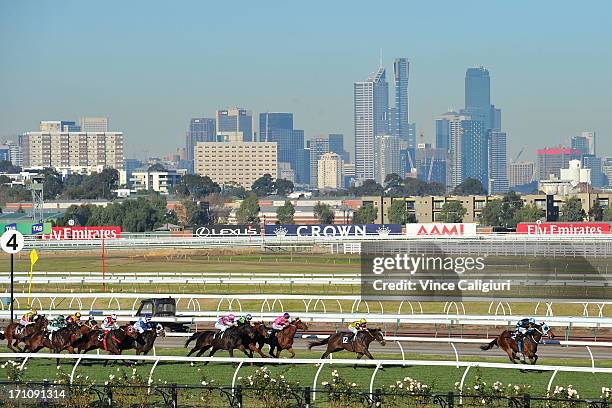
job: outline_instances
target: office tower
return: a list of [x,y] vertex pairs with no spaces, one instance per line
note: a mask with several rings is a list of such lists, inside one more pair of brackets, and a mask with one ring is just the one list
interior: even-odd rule
[[602,161],[602,170],[604,174],[606,180],[605,180],[607,185],[610,186],[612,179],[612,157],[607,156],[609,157],[604,157]]
[[234,107],[216,111],[216,128],[219,141],[229,141],[233,142],[242,141],[248,142],[253,141],[253,134],[252,115],[251,111],[241,108]]
[[192,118],[189,125],[189,129],[186,133],[186,150],[187,158],[185,159],[192,161],[194,157],[194,147],[197,142],[211,142],[216,141],[216,121],[212,118]]
[[374,156],[374,148],[375,136],[388,134],[388,85],[384,68],[380,67],[377,71],[370,76],[366,81],[354,83],[354,115],[355,149],[356,178],[361,180],[370,179],[374,179],[375,175]]
[[488,156],[489,152],[487,135],[484,129],[483,122],[479,120],[461,120],[462,136],[461,140],[462,178],[462,182],[469,178],[475,179],[480,181],[486,190],[489,181],[488,170]]
[[447,186],[448,168],[447,164],[448,152],[446,149],[433,148],[430,144],[420,143],[415,150],[415,166],[418,179],[429,183],[434,182]]
[[277,178],[280,179],[288,180],[294,183],[296,182],[294,170],[291,167],[291,163],[281,162],[279,160],[278,165]]
[[462,122],[471,120],[469,116],[463,115],[453,111],[450,111],[436,118],[436,148],[449,150],[449,160],[448,164],[450,175],[447,186],[453,188],[460,184],[463,180],[463,158],[462,143],[464,130],[463,129]]
[[400,174],[400,138],[392,135],[378,135],[375,139],[374,153],[375,175],[374,180],[383,185],[387,174]]
[[606,178],[603,172],[602,163],[602,159],[594,155],[589,154],[585,154],[582,158],[582,169],[590,169],[591,177],[591,183],[593,187],[598,188],[602,187],[606,185]]
[[31,166],[52,167],[56,169],[69,168],[78,168],[92,171],[96,170],[101,166],[122,170],[124,165],[123,148],[123,132],[27,132],[20,136],[20,142],[23,153],[23,166]]
[[317,137],[307,141],[307,147],[309,148],[310,160],[309,158],[310,172],[310,185],[314,186],[318,185],[318,161],[323,154],[330,152],[329,143],[329,138],[321,137]]
[[584,152],[592,155],[596,155],[596,136],[595,132],[585,131],[581,132],[581,137],[583,137],[587,139],[588,143],[588,152]]
[[546,148],[537,150],[538,174],[538,180],[549,180],[551,177],[560,178],[560,169],[569,167],[569,160],[580,160],[582,155],[581,151],[576,149],[559,147],[557,148]]
[[269,139],[269,135],[272,130],[293,130],[293,113],[266,112],[264,113],[260,113],[259,118],[259,141],[265,142],[266,141],[273,141]]
[[389,134],[396,136],[398,136],[397,122],[398,120],[397,115],[397,111],[395,107],[390,106],[388,109],[388,124]]
[[8,145],[0,145],[0,161],[5,161],[9,162],[11,161],[10,148]]
[[81,131],[81,127],[73,121],[40,121],[39,131],[44,132],[77,132]]
[[104,117],[80,117],[80,132],[108,132],[108,118]]
[[278,169],[277,146],[276,142],[255,142],[231,141],[229,142],[200,142],[196,143],[194,154],[194,167],[195,173],[204,176],[208,176],[217,183],[222,185],[232,182],[250,189],[254,181],[266,174],[276,177]]
[[343,184],[345,188],[350,188],[355,179],[355,164],[353,163],[348,163],[344,162],[343,165],[343,179],[344,177]]
[[13,165],[21,167],[23,166],[23,153],[21,145],[22,136],[20,134],[18,141],[20,142],[16,143],[12,140],[5,141],[5,144],[9,149],[10,160]]
[[409,70],[409,61],[405,58],[396,58],[393,65],[395,96],[395,103],[394,112],[395,120],[393,123],[394,126],[390,133],[399,137],[404,140],[408,140],[409,130],[409,97],[408,92]]
[[490,116],[491,121],[490,125],[490,129],[502,129],[501,109],[496,108],[495,105],[491,105]]
[[338,189],[343,187],[343,160],[341,156],[334,152],[330,152],[322,155],[318,161],[317,170],[317,177],[318,181],[317,186],[320,189]]
[[267,142],[277,142],[278,162],[289,163],[294,173],[296,182],[301,184],[305,184],[309,183],[309,171],[306,170],[306,164],[304,158],[304,131],[293,129],[270,129],[267,133]]
[[341,156],[344,162],[349,162],[349,154],[344,148],[344,134],[328,134],[329,144],[329,151],[336,153]]
[[487,190],[490,194],[502,194],[508,192],[507,159],[507,134],[498,130],[491,130],[489,133],[489,156],[488,160],[489,166],[489,178]]
[[461,113],[471,116],[471,120],[478,120],[483,122],[485,131],[490,128],[491,120],[491,115],[490,86],[490,79],[488,70],[481,66],[480,67],[468,68],[466,72],[465,81],[465,108]]
[[582,152],[582,154],[589,154],[590,149],[589,146],[589,141],[586,137],[580,136],[572,136],[571,139],[571,148],[574,149],[578,150]]
[[510,163],[508,166],[508,172],[509,186],[510,188],[530,183],[534,180],[535,176],[535,162],[520,162],[518,163]]
[[304,164],[303,169],[304,173],[303,174],[305,182],[299,182],[302,184],[306,184],[310,185],[311,179],[311,151],[310,147],[307,147],[303,149],[303,158]]

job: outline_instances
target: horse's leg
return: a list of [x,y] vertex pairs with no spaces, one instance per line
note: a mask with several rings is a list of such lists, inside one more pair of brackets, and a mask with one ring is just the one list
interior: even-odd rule
[[254,344],[250,344],[249,347],[250,352],[250,356],[248,357],[252,358],[253,356],[253,352],[257,352],[262,358],[266,358],[267,356],[263,353],[261,349],[259,348]]
[[375,359],[374,358],[371,353],[370,353],[368,349],[364,349],[363,351],[363,355],[364,354],[371,360]]
[[[218,349],[214,347],[213,347],[208,356],[209,357],[215,356],[214,355]],[[208,361],[203,364],[205,365],[209,364],[208,363]],[[200,354],[201,353],[198,353],[198,357]]]
[[196,357],[201,357],[203,353],[204,353],[213,346],[209,345],[208,345],[203,347],[202,347],[196,355]]
[[296,354],[295,353],[292,347],[290,347],[286,350],[291,354],[290,358],[294,358]]
[[[364,354],[359,352],[355,353],[357,354],[357,357],[356,357],[358,360],[362,358]],[[357,364],[354,364],[353,368],[356,369],[357,369],[358,365],[357,367]]]

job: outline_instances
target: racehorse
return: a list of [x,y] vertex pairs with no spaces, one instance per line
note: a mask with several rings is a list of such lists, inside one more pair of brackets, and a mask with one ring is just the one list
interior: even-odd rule
[[143,353],[145,356],[152,349],[155,341],[157,337],[165,337],[165,330],[161,324],[157,324],[155,328],[147,330],[143,333],[138,335],[134,338],[129,338],[125,341],[119,345],[120,355],[122,351],[132,349],[136,349],[136,355]]
[[253,325],[254,329],[254,335],[253,339],[249,341],[246,345],[249,349],[249,357],[253,358],[253,352],[257,352],[260,356],[264,358],[269,357],[262,352],[261,348],[266,340],[270,337],[267,328],[263,322],[258,322]]
[[244,353],[247,357],[249,356],[246,351],[245,344],[250,344],[254,338],[254,328],[246,324],[229,327],[222,334],[215,330],[209,330],[193,334],[185,343],[186,348],[192,340],[197,339],[195,347],[188,353],[188,356],[197,351],[196,357],[200,357],[205,352],[209,349],[212,349],[208,357],[212,357],[218,350],[228,350],[230,357],[233,357],[233,350],[238,349]]
[[[524,336],[522,343],[522,354],[530,360],[531,365],[535,365],[538,359],[537,352],[537,347],[540,340],[545,336],[549,338],[554,338],[554,334],[550,328],[544,323],[533,325]],[[507,354],[509,358],[513,363],[517,364],[517,353],[519,352],[518,341],[517,339],[513,338],[513,332],[505,330],[496,338],[486,345],[479,346],[483,350],[489,350],[495,346],[502,348]],[[524,358],[519,360],[520,362],[525,363]]]
[[[265,342],[270,345],[270,349],[269,353],[272,357],[279,358],[280,354],[283,350],[288,350],[291,355],[290,358],[295,358],[295,353],[293,349],[294,336],[298,329],[302,330],[306,330],[308,329],[307,325],[298,318],[296,318],[284,328],[281,330],[274,333],[276,334],[266,339]],[[274,353],[274,349],[278,349],[276,356]],[[258,347],[261,349],[262,344]]]
[[48,323],[48,321],[44,315],[36,315],[32,324],[26,326],[17,334],[17,328],[21,325],[17,322],[10,323],[6,328],[4,332],[4,336],[6,339],[8,344],[8,348],[15,352],[24,352],[18,345],[26,337],[45,329]]
[[[100,337],[101,331],[93,330],[86,334],[84,344],[80,346],[83,353],[86,353],[91,350],[100,349],[107,351],[111,354],[117,355],[121,354],[120,345],[131,338],[134,339],[137,335],[136,331],[132,325],[126,327],[122,327],[102,333],[101,338]],[[108,362],[108,359],[105,363],[105,366]]]
[[87,334],[92,331],[98,331],[98,325],[96,321],[92,319],[90,319],[85,322],[80,324],[80,329],[82,336],[78,339],[72,343],[72,347],[80,351],[84,346],[87,339]]
[[357,359],[362,358],[364,354],[370,359],[374,359],[369,350],[369,345],[374,341],[378,341],[383,347],[386,344],[381,329],[366,329],[357,332],[352,341],[345,341],[344,339],[350,336],[353,333],[341,332],[330,335],[329,337],[319,341],[310,342],[308,346],[309,351],[316,346],[327,345],[327,349],[320,358],[325,359],[332,353],[344,350],[350,351],[357,354]]

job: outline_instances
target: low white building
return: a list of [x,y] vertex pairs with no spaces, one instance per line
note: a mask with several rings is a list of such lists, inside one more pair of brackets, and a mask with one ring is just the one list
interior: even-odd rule
[[144,190],[147,191],[155,191],[164,194],[168,194],[171,190],[173,186],[179,182],[181,178],[187,171],[167,170],[165,171],[134,171],[129,179],[130,185],[130,191],[135,192]]
[[559,195],[570,195],[585,191],[591,184],[591,169],[583,169],[579,160],[571,160],[567,169],[560,169],[560,178],[551,178],[547,180],[543,180],[539,181],[539,190],[542,191],[546,194]]

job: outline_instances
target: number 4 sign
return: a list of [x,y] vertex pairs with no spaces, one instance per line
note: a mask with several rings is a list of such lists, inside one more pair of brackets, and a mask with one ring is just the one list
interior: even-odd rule
[[19,252],[23,249],[25,244],[24,237],[19,231],[15,230],[9,230],[4,232],[0,238],[0,245],[3,251],[10,254],[14,254]]

